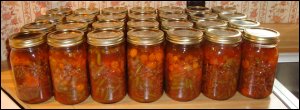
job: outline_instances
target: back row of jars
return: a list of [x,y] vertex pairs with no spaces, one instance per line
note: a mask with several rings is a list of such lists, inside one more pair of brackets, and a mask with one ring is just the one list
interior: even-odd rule
[[[164,84],[167,95],[173,99],[179,101],[188,101],[196,98],[202,91],[207,97],[218,100],[224,100],[233,96],[238,89],[243,95],[254,98],[265,98],[271,93],[278,57],[276,45],[278,41],[279,33],[275,30],[264,28],[253,28],[245,30],[243,37],[244,40],[241,46],[242,35],[240,31],[228,28],[210,28],[205,31],[204,40],[202,40],[203,33],[197,29],[186,27],[171,28],[164,28],[166,33],[156,28],[137,28],[130,24],[130,20],[127,24],[130,31],[126,34],[118,28],[111,28],[101,29],[106,26],[102,23],[110,24],[124,21],[99,22],[92,23],[95,30],[90,32],[85,31],[90,23],[84,25],[85,28],[67,29],[76,27],[82,23],[74,22],[70,23],[77,24],[68,26],[61,24],[56,24],[57,31],[48,34],[39,32],[25,31],[15,34],[10,39],[10,44],[12,48],[11,57],[12,69],[16,79],[17,85],[18,97],[25,102],[30,103],[38,103],[48,100],[52,95],[52,87],[53,87],[55,99],[59,102],[65,104],[74,104],[79,103],[85,100],[91,92],[92,97],[95,101],[103,103],[112,103],[120,101],[126,94],[126,90],[132,99],[141,102],[152,102],[159,99],[163,92]],[[185,21],[160,20],[162,24],[172,22],[189,22]],[[144,24],[155,25],[160,23],[146,23],[155,21],[148,20],[146,21],[138,21]],[[128,19],[136,19],[140,14],[134,13],[135,17],[130,18],[131,14]],[[47,31],[53,29],[49,23],[49,28],[43,28]],[[111,17],[115,18],[120,15],[112,14]],[[36,22],[35,24],[46,24],[44,23]],[[127,42],[125,42],[125,35],[127,35]],[[21,30],[25,30],[26,24]],[[48,44],[50,47],[48,51]]]

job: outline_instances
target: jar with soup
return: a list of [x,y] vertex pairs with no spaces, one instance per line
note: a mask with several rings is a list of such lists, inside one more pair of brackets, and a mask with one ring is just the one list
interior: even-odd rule
[[156,14],[156,9],[152,7],[146,7],[148,6],[144,7],[134,7],[129,10],[130,13],[133,14]]
[[61,23],[65,22],[65,16],[60,14],[50,14],[48,15],[43,15],[39,16],[34,20],[37,22],[47,22],[45,23],[49,22],[55,25]]
[[184,13],[184,9],[180,7],[172,6],[163,6],[158,8],[158,13],[161,14],[169,14],[180,13]]
[[128,30],[137,29],[159,29],[159,23],[156,21],[129,21],[127,22]]
[[48,14],[58,14],[66,16],[71,15],[73,12],[71,8],[55,8],[53,9],[48,10],[47,9],[46,14],[50,15]]
[[11,47],[11,51],[10,58],[12,70],[14,76],[16,87],[17,95],[20,100],[26,103],[32,104],[44,102],[50,99],[53,94],[52,89],[51,78],[51,74],[49,66],[48,53],[48,47],[46,43],[46,33],[42,32],[20,32],[12,35],[9,39],[9,43]]
[[243,40],[242,47],[242,58],[241,73],[238,91],[243,95],[251,98],[260,99],[268,97],[272,92],[275,77],[276,69],[278,62],[278,50],[277,45],[279,41],[279,32],[276,31],[272,29],[260,27],[256,27],[252,28],[249,28],[244,30]]
[[239,31],[243,32],[243,30],[247,28],[257,27],[261,24],[259,22],[251,20],[247,20],[246,19],[242,20],[230,20],[228,23],[228,27],[239,30]]
[[101,103],[113,103],[117,102],[121,100],[125,97],[126,93],[126,88],[125,65],[125,60],[126,56],[125,51],[124,35],[122,31],[110,30],[94,30],[88,34],[88,42],[89,46],[88,51],[88,64],[90,74],[91,90],[91,95],[94,100]]
[[241,48],[240,43],[242,39],[241,36],[241,32],[237,30],[233,29],[215,28],[210,28],[205,30],[205,41],[203,47],[204,54],[203,61],[203,68],[202,89],[202,93],[209,98],[216,100],[225,100],[231,98],[237,92],[239,74],[241,58]]
[[48,34],[48,45],[50,45],[49,54],[50,65],[53,83],[55,100],[60,103],[70,105],[77,104],[84,101],[89,95],[89,86],[88,82],[86,57],[87,55],[86,46],[83,42],[84,40],[83,35],[84,37],[84,32],[76,30],[65,30],[63,31],[56,31]]
[[167,95],[172,99],[178,101],[190,101],[196,98],[200,94],[201,90],[202,69],[203,53],[201,46],[202,37],[203,33],[199,30],[193,29],[183,29],[177,28],[179,29],[174,29],[167,31],[167,45],[166,49],[165,72],[165,90]]
[[195,23],[195,28],[198,29],[203,30],[203,31],[208,28],[212,28],[221,27],[226,28],[227,26],[227,22],[223,21],[224,20],[214,19],[209,19],[205,20],[200,20]]
[[137,30],[132,30],[127,33],[128,34],[127,41],[128,41],[127,48],[127,60],[128,82],[128,93],[130,98],[136,101],[145,103],[152,102],[158,100],[162,96],[163,92],[163,88],[164,56],[164,42],[163,44],[164,38],[162,30],[145,30],[135,29]]

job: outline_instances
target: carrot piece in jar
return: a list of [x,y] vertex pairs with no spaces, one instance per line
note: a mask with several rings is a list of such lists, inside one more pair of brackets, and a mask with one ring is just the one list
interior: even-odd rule
[[135,49],[131,49],[130,51],[130,55],[131,57],[135,57],[137,54],[137,50]]

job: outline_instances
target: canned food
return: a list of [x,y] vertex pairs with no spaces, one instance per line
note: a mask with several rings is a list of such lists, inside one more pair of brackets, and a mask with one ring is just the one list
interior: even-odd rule
[[202,38],[203,33],[199,30],[193,29],[182,29],[174,29],[167,31],[167,45],[166,49],[165,76],[165,90],[167,95],[174,100],[179,101],[189,101],[195,99],[200,94],[201,90],[202,68],[202,60],[203,52],[201,48],[201,44]]
[[210,28],[205,30],[205,41],[203,47],[204,55],[203,64],[204,68],[202,82],[202,93],[209,98],[216,100],[225,100],[231,98],[236,93],[238,84],[239,73],[241,57],[241,48],[240,43],[242,39],[241,36],[241,32],[234,29],[214,28]]
[[69,30],[80,30],[84,32],[87,32],[88,27],[88,23],[78,22],[65,22],[67,23],[63,23],[56,25],[56,30],[66,31]]
[[90,9],[86,8],[80,8],[78,9],[77,9],[73,12],[76,14],[92,15],[90,14],[94,15],[98,15],[100,12],[101,11],[97,8]]
[[18,98],[22,101],[26,103],[30,103],[31,104],[44,102],[48,100],[52,97],[52,87],[50,70],[48,61],[48,47],[46,43],[45,44],[46,38],[45,39],[46,33],[38,32],[19,32],[9,37],[9,43],[12,48],[11,51],[10,58],[12,70],[16,84],[16,89]]
[[163,21],[162,24],[162,30],[166,31],[169,30],[179,28],[193,28],[193,23],[189,21],[185,20],[183,21]]
[[126,18],[126,14],[114,14],[106,15],[102,14],[97,16],[98,20],[98,21],[105,22],[116,21],[120,21],[124,22]]
[[34,22],[32,23],[31,23],[24,25],[21,29],[22,32],[44,32],[46,33],[51,32],[55,30],[55,26],[54,25],[49,23],[50,22],[45,23],[41,22]]
[[126,7],[109,7],[102,9],[102,14],[127,14],[128,11]]
[[279,41],[279,32],[276,31],[272,29],[260,27],[256,27],[252,28],[248,28],[244,30],[243,40],[242,47],[242,61],[240,79],[238,91],[243,95],[251,98],[260,99],[268,97],[272,92],[276,71],[276,69],[278,62],[278,52],[277,45]]
[[160,19],[160,21],[174,21],[183,20],[187,20],[187,15],[184,13],[176,14],[178,13],[174,13],[170,14],[161,14],[159,15]]
[[97,21],[99,22],[94,22],[92,25],[94,30],[114,30],[123,31],[123,33],[125,28],[124,27],[124,22],[119,21],[105,22],[101,22]]
[[89,46],[88,51],[88,63],[90,75],[91,87],[91,95],[94,100],[101,103],[113,103],[117,102],[121,100],[125,97],[126,93],[126,88],[125,65],[125,50],[124,35],[122,31],[106,30],[105,31],[101,30],[96,30],[88,33],[88,42]]
[[261,24],[259,22],[251,20],[230,20],[228,24],[229,27],[232,28],[240,30],[241,32],[245,29],[248,28],[257,27]]
[[201,20],[216,19],[218,18],[218,15],[214,13],[207,13],[203,14],[199,13],[200,14],[196,14],[190,15],[190,18],[192,22],[197,22]]
[[128,34],[127,41],[128,41],[127,48],[127,61],[128,79],[128,93],[131,98],[136,101],[141,102],[152,102],[158,100],[162,96],[163,92],[163,74],[164,70],[163,66],[164,62],[164,48],[163,44],[164,38],[162,30],[142,30],[136,29],[138,30],[132,30],[127,33]]
[[222,19],[228,21],[236,19],[246,19],[247,17],[248,16],[242,13],[220,13],[219,15],[220,19]]
[[73,104],[77,104],[83,101],[88,98],[89,94],[89,86],[88,82],[86,58],[87,53],[85,44],[83,43],[84,39],[84,34],[82,31],[74,30],[69,30],[67,31],[56,31],[48,34],[48,45],[50,45],[49,54],[50,65],[52,77],[54,88],[54,92],[55,100],[63,104],[67,104],[69,105]]

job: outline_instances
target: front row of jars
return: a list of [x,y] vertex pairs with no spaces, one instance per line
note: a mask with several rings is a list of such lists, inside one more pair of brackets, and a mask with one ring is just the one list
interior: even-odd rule
[[[87,39],[84,38],[84,33],[80,31],[55,31],[47,35],[48,46],[46,43],[46,34],[34,32],[23,32],[16,34],[9,39],[12,48],[11,55],[11,62],[12,68],[16,81],[18,97],[23,101],[29,103],[39,103],[48,100],[52,95],[52,86],[55,98],[59,102],[65,104],[76,104],[85,100],[89,95],[91,89],[91,95],[94,100],[101,103],[113,103],[122,100],[125,96],[127,90],[130,97],[134,100],[140,102],[152,102],[157,100],[162,96],[164,86],[167,95],[171,98],[178,101],[189,101],[195,99],[201,92],[206,96],[212,99],[221,100],[228,99],[234,95],[237,90],[244,95],[253,98],[264,98],[271,94],[278,57],[276,45],[278,41],[279,33],[273,30],[264,28],[253,28],[244,30],[243,43],[241,43],[241,32],[232,29],[216,28],[207,29],[205,33],[205,40],[202,39],[202,32],[194,29],[179,29],[167,31],[167,45],[164,47],[164,33],[159,30],[132,30],[128,32],[127,45],[127,57],[125,54],[125,39],[122,31],[93,31],[89,33]],[[125,70],[125,64],[127,60],[127,76]]]

